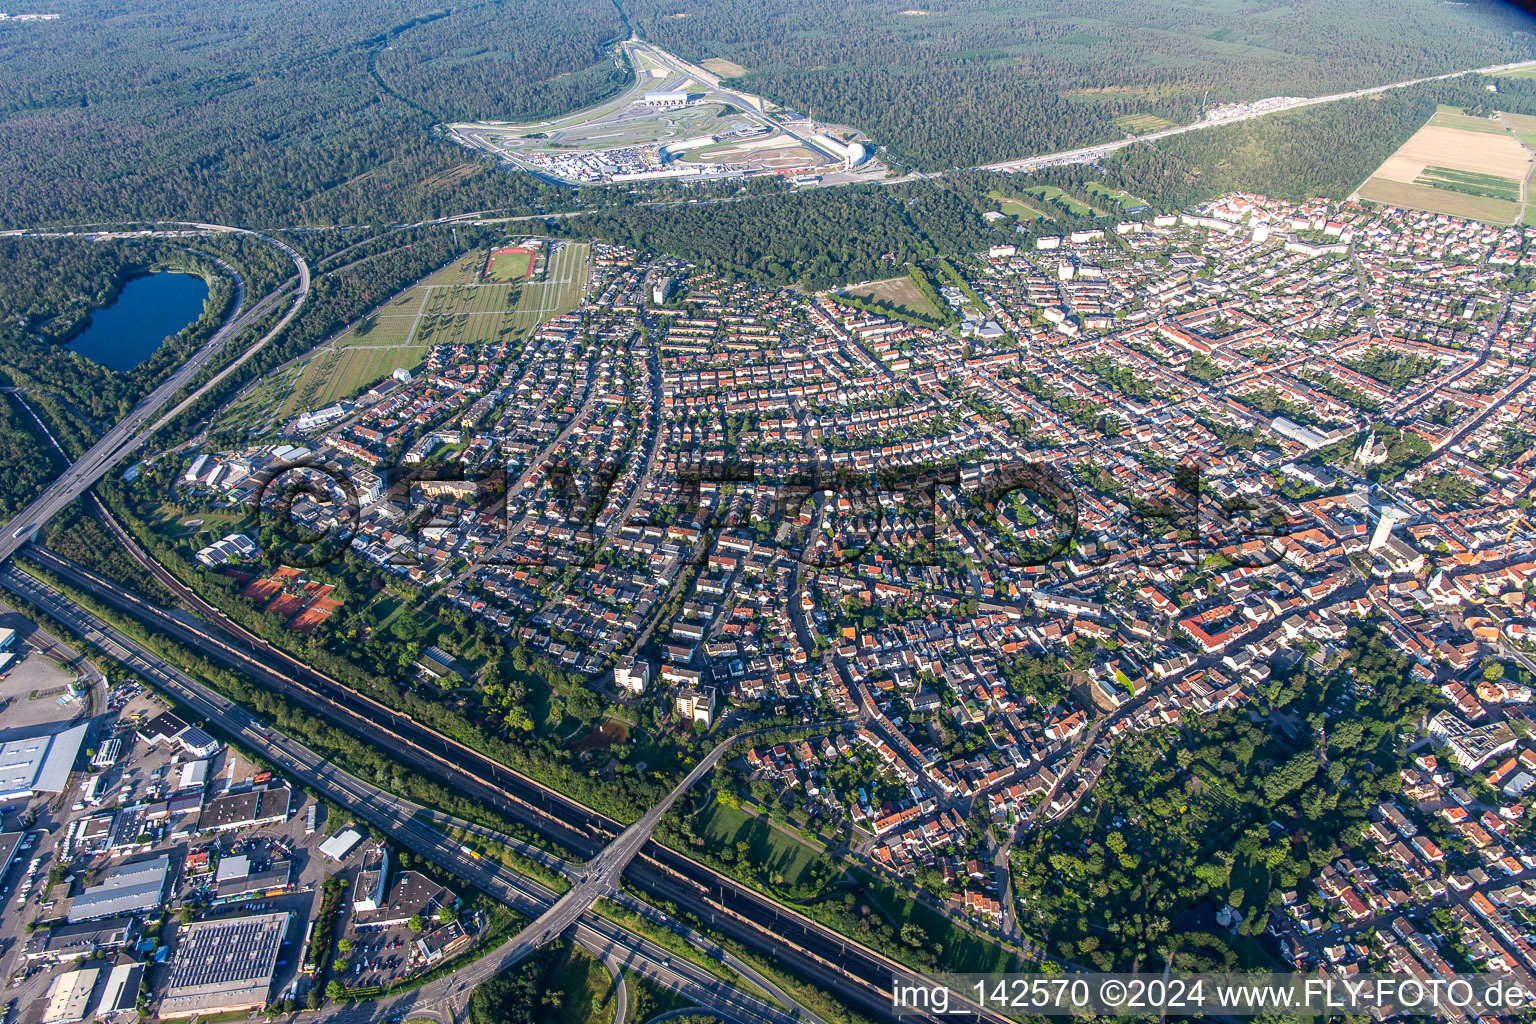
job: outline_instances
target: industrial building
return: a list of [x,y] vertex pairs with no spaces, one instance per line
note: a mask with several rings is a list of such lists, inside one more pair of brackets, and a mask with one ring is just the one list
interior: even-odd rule
[[289,860],[274,861],[265,870],[253,871],[249,856],[239,855],[224,858],[219,861],[215,879],[216,891],[213,902],[217,905],[263,896],[279,895],[292,889],[293,862]]
[[350,853],[363,838],[363,834],[356,829],[349,827],[325,840],[319,847],[319,852],[337,863],[343,862]]
[[221,831],[247,828],[286,821],[289,812],[291,792],[285,784],[265,789],[226,794],[210,800],[203,808],[198,826],[200,831]]
[[277,959],[292,915],[286,911],[238,918],[227,918],[198,921],[188,926],[177,947],[170,978],[159,1011],[162,1020],[254,1010],[266,1006]]
[[169,872],[169,855],[162,855],[150,860],[123,864],[111,869],[100,884],[88,888],[73,900],[67,919],[71,924],[127,915],[143,914],[161,904]]
[[71,1024],[86,1018],[91,996],[101,971],[97,967],[64,973],[55,977],[48,990],[42,1024]]
[[109,976],[96,1010],[96,1019],[105,1019],[120,1014],[132,1014],[137,1017],[137,1001],[144,975],[145,965],[138,963],[123,963],[114,967]]
[[140,923],[133,917],[116,917],[103,920],[85,921],[38,930],[28,935],[21,951],[21,956],[28,962],[39,961],[53,963],[86,959],[118,951],[132,944],[139,937]]
[[178,743],[189,756],[196,758],[209,758],[220,749],[218,742],[201,730],[188,724],[169,711],[160,714],[140,727],[138,731],[139,737],[152,746],[173,742]]
[[28,799],[38,793],[59,793],[65,788],[89,726],[87,722],[55,733],[11,740],[0,746],[0,800]]
[[0,833],[0,877],[3,877],[14,860],[22,842],[25,837],[25,833],[20,831]]
[[354,896],[353,901],[354,912],[360,913],[378,910],[385,902],[386,886],[388,874],[388,853],[386,848],[378,845],[367,853],[353,889]]
[[383,928],[401,925],[418,915],[425,919],[432,919],[440,908],[454,905],[458,900],[457,894],[424,875],[414,871],[404,871],[399,873],[389,891],[388,899],[373,910],[356,912],[354,920],[359,927]]

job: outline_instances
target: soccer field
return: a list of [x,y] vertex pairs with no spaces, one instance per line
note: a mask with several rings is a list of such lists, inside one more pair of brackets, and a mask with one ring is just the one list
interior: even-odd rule
[[507,282],[524,280],[531,275],[534,263],[534,252],[519,248],[514,250],[500,251],[493,251],[488,258],[484,277],[487,282]]

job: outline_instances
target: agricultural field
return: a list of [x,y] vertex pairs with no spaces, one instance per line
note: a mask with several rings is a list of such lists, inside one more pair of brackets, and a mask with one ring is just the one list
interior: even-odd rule
[[1361,199],[1407,208],[1424,210],[1477,220],[1492,224],[1506,225],[1513,222],[1520,209],[1518,204],[1444,191],[1423,186],[1373,176],[1357,193]]
[[1496,224],[1510,224],[1520,220],[1523,212],[1522,182],[1531,174],[1536,157],[1507,125],[1497,120],[1469,117],[1453,109],[1441,107],[1426,124],[1389,157],[1360,188],[1357,194],[1363,199],[1475,219]]
[[562,244],[549,260],[543,279],[506,283],[483,283],[480,278],[488,256],[484,251],[471,254],[438,271],[374,311],[348,331],[292,364],[276,371],[230,406],[219,422],[221,427],[238,427],[257,433],[275,428],[292,417],[357,394],[389,376],[396,368],[415,369],[431,346],[442,344],[478,344],[525,339],[539,323],[579,307],[586,286],[588,245]]
[[910,277],[904,276],[852,286],[844,290],[845,294],[869,300],[882,301],[921,316],[937,319],[942,315],[917,287]]
[[1528,147],[1536,149],[1536,116],[1505,113],[1500,115],[1501,119],[1513,129],[1520,140]]
[[1484,173],[1465,171],[1430,165],[1413,183],[1435,188],[1515,202],[1519,201],[1521,184],[1519,180]]
[[1175,123],[1159,116],[1147,113],[1120,115],[1114,119],[1115,125],[1128,132],[1139,135],[1159,131],[1167,128],[1174,127]]
[[1432,127],[1444,127],[1466,131],[1479,132],[1498,135],[1505,134],[1506,129],[1497,119],[1466,115],[1456,108],[1441,104],[1428,123]]

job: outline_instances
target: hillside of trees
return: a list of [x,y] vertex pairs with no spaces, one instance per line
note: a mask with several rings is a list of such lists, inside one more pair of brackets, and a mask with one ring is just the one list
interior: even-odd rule
[[523,108],[548,112],[589,102],[613,87],[602,42],[619,34],[611,0],[546,0],[505,6],[482,3],[422,17],[419,5],[393,0],[362,4],[237,0],[213,5],[181,0],[103,8],[86,0],[59,0],[59,20],[0,25],[0,160],[0,227],[124,219],[196,219],[247,226],[396,222],[484,208],[543,209],[577,195],[498,168],[431,132],[442,111]]
[[1182,122],[1197,117],[1202,100],[1214,104],[1279,95],[1314,95],[1528,58],[1531,23],[1514,5],[1402,3],[1383,6],[1369,0],[1215,5],[1186,0],[1047,0],[1020,10],[979,0],[945,0],[943,4],[889,3],[878,0],[625,0],[630,20],[654,42],[696,58],[725,57],[748,69],[736,84],[823,119],[859,126],[898,155],[925,169],[994,161],[1087,142],[1110,133],[1114,114],[1143,112]]
[[374,66],[382,84],[407,102],[431,112],[439,120],[493,119],[526,120],[553,116],[597,102],[633,81],[633,73],[626,65],[608,58],[609,47],[627,34],[616,6],[608,0],[542,0],[536,3],[491,0],[424,21],[394,38],[390,46],[379,52]]

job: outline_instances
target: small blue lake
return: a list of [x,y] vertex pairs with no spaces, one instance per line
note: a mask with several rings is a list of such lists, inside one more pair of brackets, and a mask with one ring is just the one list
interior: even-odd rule
[[129,371],[154,353],[166,339],[180,331],[200,316],[209,290],[205,281],[197,275],[164,271],[136,278],[123,285],[114,304],[92,313],[88,326],[68,344],[68,348],[94,361],[120,371]]

